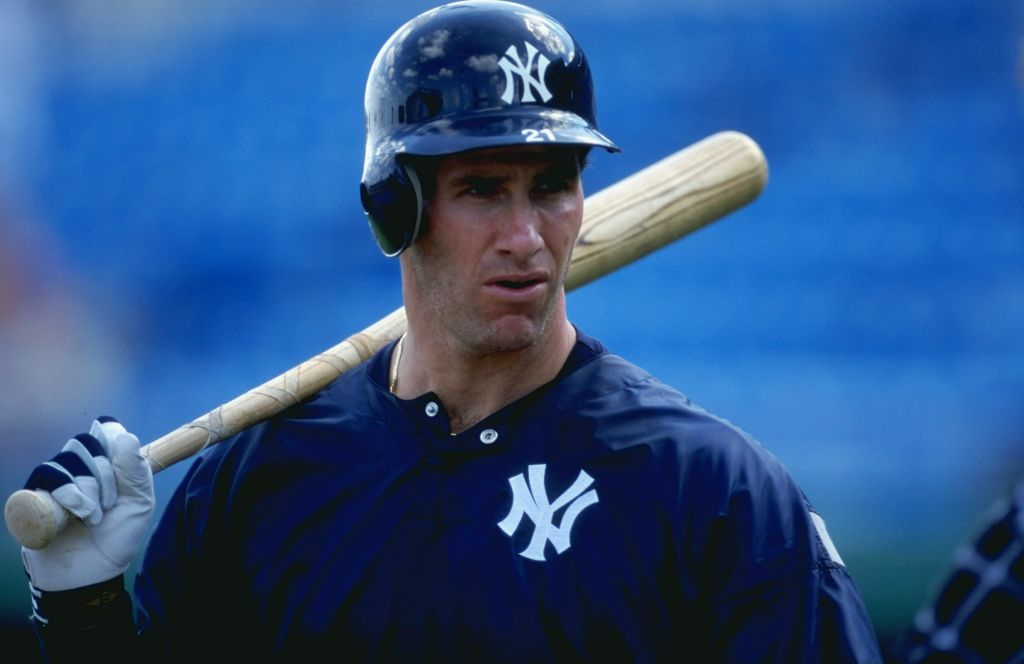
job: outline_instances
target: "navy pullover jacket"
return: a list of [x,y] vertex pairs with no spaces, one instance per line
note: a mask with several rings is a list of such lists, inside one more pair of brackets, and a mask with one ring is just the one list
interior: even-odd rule
[[444,407],[434,393],[402,401],[386,389],[390,346],[304,403],[211,449],[196,461],[174,495],[151,541],[134,590],[141,644],[149,657],[181,660],[230,658],[368,661],[572,662],[576,661],[881,662],[877,642],[857,589],[805,497],[776,458],[740,430],[693,405],[687,398],[582,334],[558,378],[457,435],[451,435]]

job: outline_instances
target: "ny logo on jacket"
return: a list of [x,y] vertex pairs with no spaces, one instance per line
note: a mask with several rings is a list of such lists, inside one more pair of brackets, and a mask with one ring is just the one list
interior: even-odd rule
[[[573,484],[552,502],[548,500],[545,484],[546,463],[528,466],[528,484],[522,473],[509,479],[513,495],[513,503],[507,516],[496,525],[510,537],[518,530],[524,514],[534,523],[534,533],[528,546],[519,554],[527,558],[538,561],[545,561],[544,551],[546,543],[550,541],[560,555],[571,546],[570,531],[576,519],[584,509],[598,502],[596,489],[587,490],[595,480],[581,469]],[[559,526],[555,526],[553,520],[555,513],[567,505]]]

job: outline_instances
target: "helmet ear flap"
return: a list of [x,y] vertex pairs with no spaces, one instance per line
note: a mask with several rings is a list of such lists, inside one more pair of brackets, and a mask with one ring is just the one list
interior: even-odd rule
[[389,257],[396,256],[409,247],[421,231],[424,204],[421,184],[416,170],[404,160],[396,160],[395,168],[388,177],[382,179],[369,186],[364,182],[360,186],[360,197],[373,234],[382,252]]

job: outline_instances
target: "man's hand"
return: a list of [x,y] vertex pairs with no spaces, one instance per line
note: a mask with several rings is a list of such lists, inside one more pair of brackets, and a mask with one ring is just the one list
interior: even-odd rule
[[148,461],[140,454],[140,441],[113,418],[102,417],[93,422],[89,433],[72,437],[57,456],[34,469],[25,485],[26,489],[47,491],[54,501],[76,516],[52,542],[40,550],[22,548],[22,557],[33,586],[43,591],[62,591],[99,583],[117,577],[125,572],[144,538],[154,511],[155,501],[152,472]]

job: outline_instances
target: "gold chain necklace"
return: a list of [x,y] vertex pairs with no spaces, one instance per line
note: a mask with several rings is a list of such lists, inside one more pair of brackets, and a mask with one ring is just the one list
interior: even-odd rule
[[403,344],[405,337],[405,333],[403,333],[396,345],[394,353],[394,360],[391,369],[389,384],[389,390],[392,395],[396,394],[396,389],[398,377],[398,370],[402,354]]

